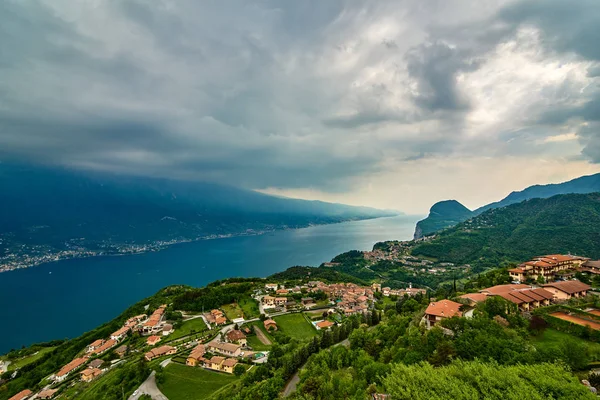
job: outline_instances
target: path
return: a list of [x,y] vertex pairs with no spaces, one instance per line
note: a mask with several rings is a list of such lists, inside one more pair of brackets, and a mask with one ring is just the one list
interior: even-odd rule
[[558,311],[560,312],[554,312],[548,315],[580,325],[585,326],[590,326],[590,328],[596,330],[600,330],[600,323],[585,319],[574,315],[570,315],[564,312]]
[[155,370],[150,375],[140,386],[129,398],[129,400],[136,400],[143,394],[147,394],[151,396],[153,400],[169,400],[158,388],[156,384],[155,375]]
[[271,345],[272,343],[270,340],[259,327],[255,326],[253,327],[256,335],[261,342],[265,345]]

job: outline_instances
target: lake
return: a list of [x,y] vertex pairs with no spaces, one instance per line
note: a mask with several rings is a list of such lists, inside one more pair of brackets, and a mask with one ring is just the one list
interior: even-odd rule
[[318,226],[294,230],[279,231],[263,235],[199,241],[174,245],[162,251],[133,255],[65,260],[0,274],[0,318],[2,322],[0,332],[0,353],[32,343],[77,336],[117,316],[129,306],[168,285],[183,284],[199,287],[216,280],[231,277],[265,277],[294,265],[317,266],[348,250],[370,250],[375,242],[387,240],[408,240],[412,238],[416,221],[422,217],[415,216],[393,217]]

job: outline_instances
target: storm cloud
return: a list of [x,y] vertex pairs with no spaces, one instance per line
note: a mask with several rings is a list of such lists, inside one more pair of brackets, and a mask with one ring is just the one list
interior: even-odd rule
[[[600,159],[600,46],[600,5],[594,0],[566,1],[454,1],[418,0],[365,2],[347,1],[166,1],[147,2],[131,0],[84,2],[38,0],[26,2],[11,0],[0,3],[0,159],[147,175],[213,181],[289,195],[313,194],[318,198],[359,203],[421,211],[431,204],[397,204],[391,193],[386,201],[365,199],[357,193],[385,191],[391,176],[398,176],[395,185],[401,191],[408,167],[423,181],[436,185],[428,169],[445,162],[461,170],[461,181],[477,171],[483,156],[491,160],[555,160],[559,163],[573,163],[567,168],[551,167],[545,176],[533,172],[509,190],[517,189],[535,179],[558,180],[589,172]],[[439,180],[457,179],[457,171]],[[480,194],[473,192],[472,201],[480,201]],[[493,200],[503,193],[489,193]]]

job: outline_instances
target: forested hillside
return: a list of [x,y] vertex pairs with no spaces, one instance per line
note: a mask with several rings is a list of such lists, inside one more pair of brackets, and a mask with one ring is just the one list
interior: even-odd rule
[[418,245],[412,250],[412,254],[430,257],[453,263],[478,263],[486,265],[494,265],[507,261],[520,261],[539,254],[566,253],[579,254],[594,258],[600,258],[600,193],[561,195],[545,199],[533,199],[498,209],[492,209],[439,234],[434,240]]

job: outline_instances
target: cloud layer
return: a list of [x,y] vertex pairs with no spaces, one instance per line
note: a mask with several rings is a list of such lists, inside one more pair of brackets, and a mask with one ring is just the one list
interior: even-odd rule
[[[139,174],[215,181],[282,194],[304,196],[423,212],[439,198],[456,197],[475,207],[530,184],[562,180],[600,170],[600,8],[596,0],[564,1],[451,1],[429,0],[360,2],[352,1],[253,2],[243,1],[27,1],[10,0],[0,3],[0,159],[47,163]],[[482,192],[476,185],[492,174],[497,182]]]

